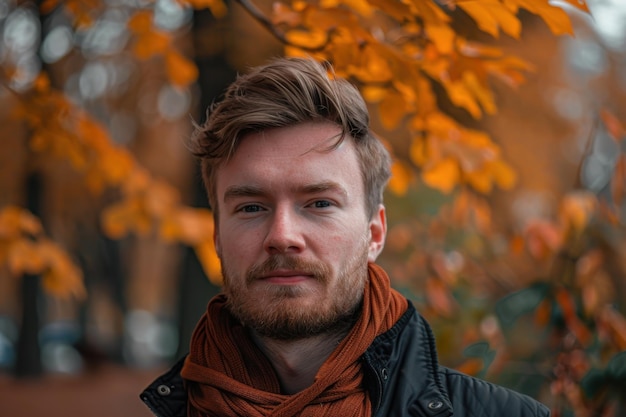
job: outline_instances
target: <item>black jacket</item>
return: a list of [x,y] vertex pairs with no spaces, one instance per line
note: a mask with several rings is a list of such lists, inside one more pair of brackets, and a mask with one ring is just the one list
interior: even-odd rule
[[[449,417],[547,417],[551,414],[545,406],[526,396],[496,385],[474,378],[444,367],[438,364],[433,334],[428,324],[410,303],[408,310],[390,330],[376,338],[363,356],[366,388],[369,390],[375,417]],[[186,417],[187,397],[180,374],[182,359],[170,370],[156,380],[141,394],[141,398],[157,417]]]

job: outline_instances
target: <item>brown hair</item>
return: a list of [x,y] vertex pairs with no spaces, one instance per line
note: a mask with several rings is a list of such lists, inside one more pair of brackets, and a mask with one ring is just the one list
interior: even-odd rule
[[207,122],[197,127],[192,137],[192,152],[201,159],[201,170],[211,206],[217,217],[218,211],[216,188],[216,173],[219,166],[231,158],[245,134],[270,128],[292,126],[306,121],[325,120],[335,123],[341,127],[342,133],[335,146],[339,145],[348,136],[354,141],[364,185],[366,198],[365,205],[369,219],[373,216],[382,200],[384,188],[390,176],[390,157],[383,145],[369,130],[369,117],[365,102],[355,87],[346,80],[328,75],[332,70],[329,64],[320,64],[312,59],[298,58],[278,58],[237,78],[226,91],[223,100],[211,106],[207,112]]

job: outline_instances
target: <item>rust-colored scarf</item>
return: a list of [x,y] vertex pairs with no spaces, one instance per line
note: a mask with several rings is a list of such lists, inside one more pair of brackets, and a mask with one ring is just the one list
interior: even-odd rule
[[360,357],[376,337],[391,328],[406,310],[408,301],[391,287],[387,274],[377,265],[369,264],[369,279],[365,288],[362,313],[356,324],[320,368],[312,385],[302,391],[292,395],[280,394],[279,382],[271,364],[246,333],[245,328],[229,314],[225,306],[225,296],[220,295],[211,300],[205,313],[198,324],[191,339],[190,353],[185,362],[181,373],[187,385],[189,398],[187,417],[227,416],[265,417],[318,416],[323,415],[348,417],[371,415],[371,406],[368,394],[363,387]]

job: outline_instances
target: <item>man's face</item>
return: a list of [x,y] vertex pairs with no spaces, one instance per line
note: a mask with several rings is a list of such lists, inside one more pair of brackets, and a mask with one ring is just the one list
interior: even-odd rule
[[339,126],[324,122],[308,122],[298,125],[252,133],[244,136],[233,158],[218,169],[216,186],[219,214],[215,240],[224,276],[224,287],[233,314],[260,334],[277,339],[296,339],[329,331],[352,315],[362,299],[368,261],[374,261],[382,249],[386,231],[384,207],[380,207],[371,220],[366,216],[364,187],[353,142],[347,138],[338,149],[328,150],[341,132]]

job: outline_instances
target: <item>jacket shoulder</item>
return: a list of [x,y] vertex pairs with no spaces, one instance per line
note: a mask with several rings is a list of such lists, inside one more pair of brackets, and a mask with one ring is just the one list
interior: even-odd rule
[[448,395],[454,409],[454,415],[473,417],[501,416],[514,417],[550,417],[550,411],[546,406],[528,396],[509,389],[462,373],[445,367],[440,366],[439,371],[441,379],[446,387]]

